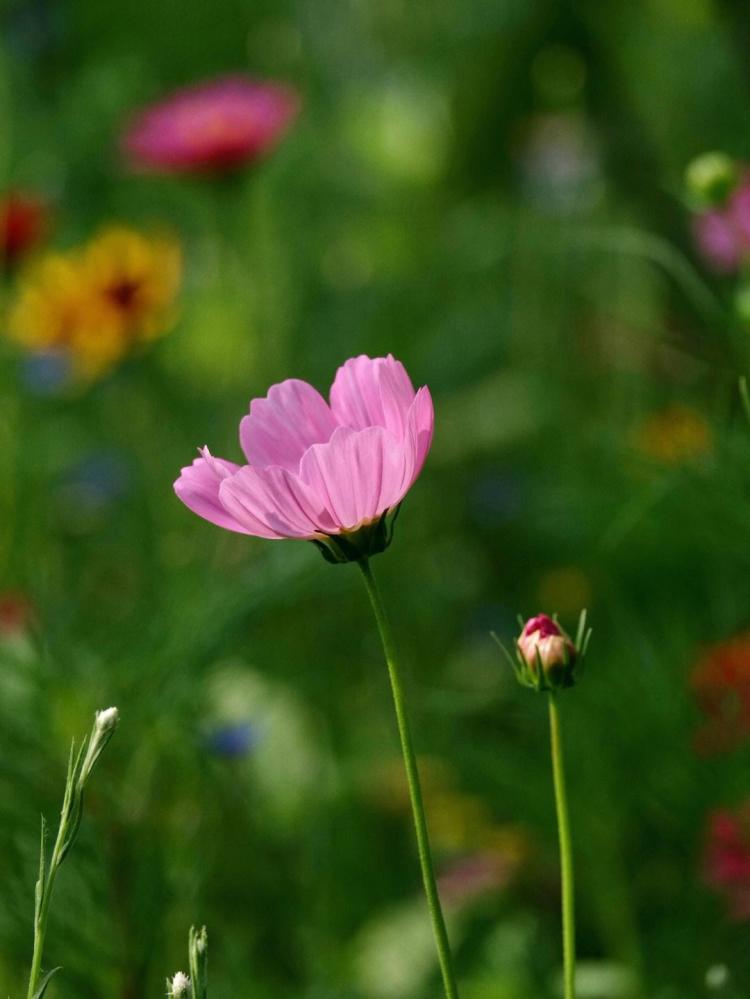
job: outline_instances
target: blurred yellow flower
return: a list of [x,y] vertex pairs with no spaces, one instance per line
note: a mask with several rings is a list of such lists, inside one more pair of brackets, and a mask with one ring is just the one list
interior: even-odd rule
[[134,347],[167,332],[175,320],[175,302],[181,277],[181,253],[178,243],[169,237],[148,236],[125,227],[113,227],[102,232],[83,247],[64,253],[48,254],[25,278],[10,309],[7,324],[7,334],[30,351],[61,351],[69,356],[74,374],[82,378],[94,378],[106,373]]
[[704,457],[710,453],[713,445],[713,437],[711,429],[704,417],[697,411],[680,404],[673,404],[647,418],[635,433],[635,446],[643,454],[653,460],[666,464],[678,464]]

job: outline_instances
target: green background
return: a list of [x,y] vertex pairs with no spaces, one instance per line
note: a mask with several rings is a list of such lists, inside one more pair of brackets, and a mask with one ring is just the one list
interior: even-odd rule
[[[750,797],[748,747],[706,758],[693,749],[700,718],[688,678],[703,649],[749,625],[750,430],[739,405],[737,379],[747,366],[748,332],[731,319],[732,280],[717,281],[695,257],[682,190],[684,165],[705,148],[750,153],[747,5],[691,0],[622,3],[495,0],[128,1],[5,2],[2,9],[0,169],[6,185],[42,191],[56,206],[51,246],[71,247],[110,222],[172,226],[185,244],[186,268],[179,323],[167,337],[93,387],[74,396],[31,392],[17,347],[0,345],[0,565],[6,589],[25,594],[36,610],[33,631],[0,644],[0,988],[19,997],[29,959],[39,815],[57,816],[69,739],[87,730],[94,709],[117,703],[123,720],[93,779],[80,839],[58,881],[44,965],[65,965],[49,997],[141,999],[162,994],[164,977],[184,966],[188,925],[209,925],[212,996],[371,999],[435,997],[438,988],[409,817],[402,805],[397,738],[382,655],[356,569],[325,564],[311,544],[260,542],[223,532],[192,515],[173,497],[172,482],[200,445],[238,461],[237,427],[250,399],[285,377],[303,377],[324,391],[347,356],[393,352],[436,400],[436,439],[424,472],[403,506],[391,549],[374,561],[405,662],[416,744],[437,791],[427,797],[433,827],[459,825],[469,853],[486,826],[505,832],[523,855],[506,884],[452,915],[462,999],[555,997],[560,958],[557,851],[544,700],[517,687],[488,633],[513,641],[516,613],[557,612],[571,629],[586,603],[594,633],[582,683],[562,698],[577,875],[581,998],[701,996],[708,967],[726,963],[737,996],[750,995],[747,930],[706,887],[701,862],[708,813]],[[234,70],[293,83],[304,98],[299,120],[270,159],[228,181],[133,177],[122,167],[116,139],[130,111],[183,84]],[[709,425],[712,447],[692,461],[661,463],[636,445],[643,422],[672,404],[686,405]],[[228,721],[252,723],[253,746],[232,760],[212,749],[211,732]],[[443,835],[435,849],[441,868],[464,848]]]

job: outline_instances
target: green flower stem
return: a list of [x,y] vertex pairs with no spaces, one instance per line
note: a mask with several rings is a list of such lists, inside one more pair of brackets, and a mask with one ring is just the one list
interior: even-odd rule
[[[60,854],[65,834],[64,826],[61,822],[50,862],[48,877],[43,889],[37,888],[37,897],[34,920],[34,938],[33,953],[27,993],[27,999],[32,999],[37,993],[41,976],[41,966],[47,927],[49,904],[51,897],[57,870],[60,865]],[[46,830],[44,821],[42,821],[41,848],[43,855]],[[44,877],[44,871],[40,875],[40,883]]]
[[573,864],[567,800],[559,710],[555,693],[551,691],[548,698],[550,727],[552,764],[559,839],[562,885],[562,929],[564,972],[564,999],[575,999],[575,929]]
[[445,992],[447,999],[458,999],[458,992],[448,936],[437,889],[418,770],[407,717],[402,686],[393,639],[382,599],[368,561],[365,557],[358,562],[373,609],[382,643],[389,674],[411,802],[424,889],[432,923]]

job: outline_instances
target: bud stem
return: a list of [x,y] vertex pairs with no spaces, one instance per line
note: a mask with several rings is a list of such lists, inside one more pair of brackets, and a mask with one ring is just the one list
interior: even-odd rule
[[555,693],[549,691],[549,711],[552,765],[558,828],[562,887],[562,933],[564,968],[564,999],[575,999],[575,931],[573,862],[569,822],[560,720],[559,710]]
[[447,932],[436,883],[418,770],[407,717],[402,686],[393,639],[382,600],[368,561],[365,557],[358,562],[375,616],[388,669],[411,802],[423,883],[434,934],[443,981],[445,996],[449,999],[458,999],[458,991]]
[[42,816],[39,874],[35,892],[34,935],[33,951],[26,999],[42,999],[48,984],[58,967],[42,976],[42,958],[47,928],[50,905],[57,873],[75,840],[82,819],[84,789],[98,758],[110,739],[117,725],[119,715],[116,708],[111,708],[96,714],[95,722],[90,735],[78,749],[73,745],[70,753],[63,801],[57,835],[49,861],[46,854],[46,823]]

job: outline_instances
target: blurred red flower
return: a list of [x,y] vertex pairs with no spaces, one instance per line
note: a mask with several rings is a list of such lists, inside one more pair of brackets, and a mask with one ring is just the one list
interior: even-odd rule
[[12,590],[0,592],[0,638],[13,638],[26,632],[30,625],[33,615],[33,611],[31,603],[22,593]]
[[297,114],[300,102],[297,93],[286,85],[256,81],[240,76],[229,76],[180,90],[137,114],[127,128],[122,139],[122,148],[132,168],[144,172],[178,173],[189,172],[222,173],[253,163],[276,146]]
[[691,685],[705,720],[696,736],[696,747],[699,752],[708,753],[725,751],[735,748],[750,738],[750,631],[718,644],[707,651],[691,673]]
[[47,231],[49,219],[48,205],[40,198],[32,194],[19,191],[10,191],[0,198],[0,251],[3,263],[7,266],[12,266],[24,255],[41,241]]
[[713,812],[709,817],[704,862],[705,879],[709,886],[723,896],[727,904],[730,917],[736,920],[750,919],[750,801],[736,810],[721,809]]

